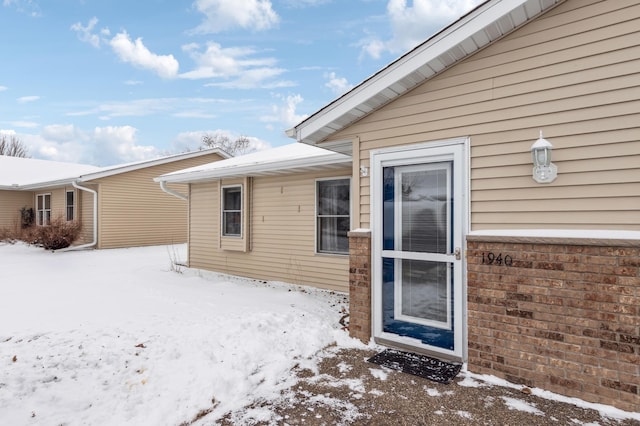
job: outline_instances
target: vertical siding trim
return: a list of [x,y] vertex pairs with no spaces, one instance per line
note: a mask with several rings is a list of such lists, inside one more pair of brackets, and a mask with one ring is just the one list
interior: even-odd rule
[[222,206],[221,198],[222,196],[222,181],[219,179],[217,182],[217,191],[218,195],[217,199],[218,201],[218,205],[211,206],[216,209],[213,211],[217,211],[219,220],[218,221],[218,227],[220,228],[218,231],[218,249],[222,249]]
[[189,248],[191,244],[191,219],[192,215],[191,202],[192,198],[191,193],[192,185],[193,184],[189,183],[187,189],[188,204],[187,219],[187,259],[186,257],[187,264],[190,268],[191,262],[190,255],[191,251]]
[[251,190],[252,178],[245,175],[244,180],[244,191],[245,189],[243,204],[244,202],[244,210],[245,209],[243,217],[244,235],[243,234],[244,244],[244,251],[246,252],[250,250],[251,228],[251,205],[252,195]]
[[352,176],[353,176],[351,188],[351,195],[352,227],[361,228],[360,207],[360,193],[361,195],[360,186],[360,139],[358,135],[352,139]]

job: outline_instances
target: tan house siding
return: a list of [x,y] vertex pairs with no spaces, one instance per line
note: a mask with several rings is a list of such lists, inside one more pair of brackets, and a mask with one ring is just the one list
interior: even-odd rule
[[[51,194],[51,221],[57,220],[66,221],[66,187],[52,189],[40,191],[36,191],[36,194],[49,193]],[[71,186],[70,189],[74,189]]]
[[[204,269],[265,280],[273,280],[307,285],[347,292],[349,280],[349,256],[315,254],[315,181],[320,178],[351,176],[351,168],[346,166],[343,172],[304,173],[264,177],[255,177],[249,180],[250,185],[248,207],[248,234],[250,239],[247,251],[224,250],[218,243],[220,232],[220,198],[218,182],[196,183],[190,185],[190,214],[189,259],[190,267]],[[222,185],[235,181],[222,180]]]
[[[182,243],[187,242],[187,203],[183,200],[165,193],[152,178],[174,171],[212,162],[222,158],[216,154],[204,156],[148,167],[95,180],[90,183],[100,183],[99,201],[98,205],[99,213],[98,248],[115,248],[119,247]],[[186,194],[188,185],[172,184],[171,188]],[[84,215],[84,221],[90,217]]]
[[[614,2],[569,0],[546,14],[332,137],[332,141],[350,139],[359,142],[360,165],[369,166],[370,150],[468,136],[471,144],[471,230],[529,228],[615,229],[640,230],[640,38],[637,30],[640,26],[640,4],[634,0],[622,0]],[[541,185],[533,182],[530,147],[538,137],[539,129],[554,146],[553,161],[558,167],[558,177],[551,185]],[[369,228],[369,178],[361,178],[359,227]]]
[[20,209],[23,207],[34,207],[34,197],[32,193],[19,191],[0,190],[0,229],[7,229],[14,230],[15,226],[20,226],[21,221],[20,216]]

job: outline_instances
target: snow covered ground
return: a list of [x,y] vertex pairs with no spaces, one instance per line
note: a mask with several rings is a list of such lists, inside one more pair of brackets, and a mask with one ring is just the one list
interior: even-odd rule
[[[184,268],[179,273],[172,269],[172,260],[185,257],[186,246],[156,247],[53,253],[21,244],[0,244],[0,425],[177,425],[194,421],[201,414],[207,414],[194,424],[211,424],[228,412],[241,421],[273,419],[267,404],[257,404],[251,409],[245,409],[255,402],[278,400],[281,391],[294,385],[298,380],[290,371],[296,365],[315,369],[323,356],[332,354],[322,348],[335,343],[337,348],[367,348],[342,330],[339,322],[347,303],[345,295],[298,286],[260,282]],[[534,394],[598,410],[606,417],[640,419],[640,413],[624,413],[609,407],[561,397],[535,388]],[[491,376],[478,376],[467,373],[459,388],[474,386],[515,386]],[[503,399],[509,409],[537,413],[536,408],[520,400]],[[386,381],[387,371],[372,368],[371,373],[378,381]],[[425,392],[425,397],[437,397],[436,392]],[[352,366],[339,364],[341,369],[348,370]]]
[[[276,398],[281,390],[293,384],[289,371],[296,364],[315,364],[314,355],[325,346],[337,341],[344,345],[357,345],[340,328],[339,321],[345,300],[344,295],[275,283],[268,284],[198,271],[171,272],[171,259],[176,257],[176,247],[159,247],[56,253],[20,244],[8,245],[0,243],[0,425],[44,424],[49,425],[175,425],[194,419],[199,412],[212,410],[206,420],[211,421],[231,410],[238,410],[256,400]],[[178,246],[179,255],[184,255],[185,246]]]

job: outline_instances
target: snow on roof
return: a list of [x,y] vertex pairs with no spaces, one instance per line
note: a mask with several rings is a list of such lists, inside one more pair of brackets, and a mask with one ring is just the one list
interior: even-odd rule
[[230,154],[223,150],[218,148],[212,148],[210,149],[206,149],[170,155],[149,160],[149,159],[140,161],[104,167],[93,173],[85,174],[81,177],[80,181],[87,181],[127,172],[153,166],[169,163],[175,161],[212,154],[217,154],[224,158],[231,158]]
[[341,166],[351,162],[350,156],[299,143],[294,143],[274,148],[186,169],[166,174],[155,179],[156,181],[177,182],[186,182],[234,176],[250,176],[281,173],[323,167],[327,168]]
[[69,184],[72,180],[88,181],[166,163],[216,153],[224,158],[230,158],[229,154],[218,148],[209,149],[170,155],[153,159],[103,167],[81,164],[60,162],[45,160],[4,156],[0,155],[0,189],[26,190],[65,184]]
[[0,155],[0,187],[8,187],[4,189],[17,189],[24,186],[37,184],[43,182],[54,182],[70,181],[85,173],[91,173],[101,170],[99,167],[90,165],[70,163]]

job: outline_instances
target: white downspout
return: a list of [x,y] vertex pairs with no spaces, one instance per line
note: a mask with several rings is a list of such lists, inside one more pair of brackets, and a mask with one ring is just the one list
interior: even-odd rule
[[188,200],[188,196],[187,196],[169,188],[166,186],[167,182],[165,181],[160,180],[160,186],[163,191],[169,194],[186,201]]
[[56,251],[60,252],[83,249],[92,247],[97,244],[98,211],[97,192],[89,188],[78,185],[76,180],[72,181],[72,186],[80,190],[89,192],[93,194],[93,240],[89,243],[77,246],[70,246],[66,248],[58,250]]

